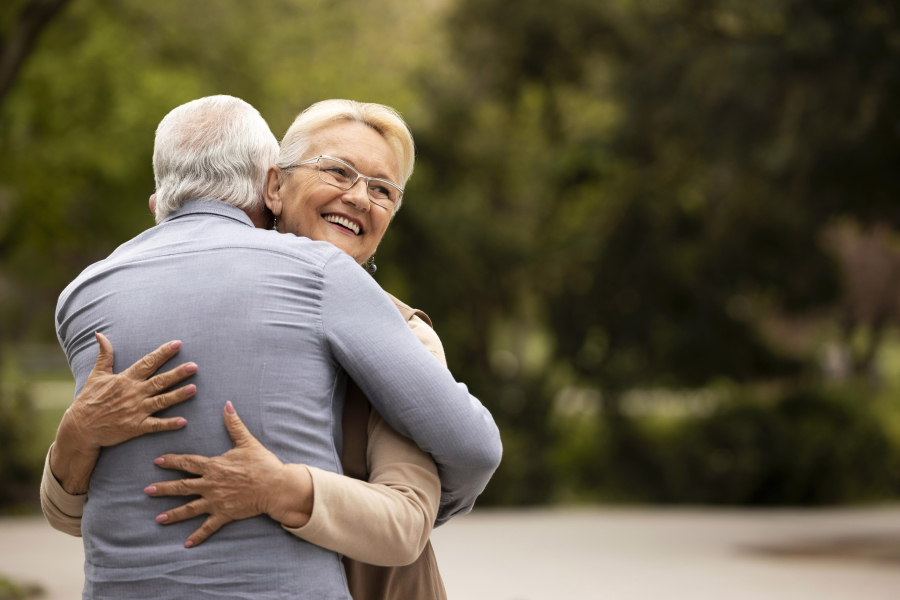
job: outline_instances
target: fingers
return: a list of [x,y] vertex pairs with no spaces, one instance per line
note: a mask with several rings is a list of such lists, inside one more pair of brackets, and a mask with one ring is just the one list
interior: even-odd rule
[[238,416],[231,402],[227,401],[223,414],[224,422],[230,436],[236,447],[248,444],[256,440],[246,427]]
[[197,372],[198,368],[195,363],[186,363],[176,368],[148,379],[143,386],[145,390],[157,394],[171,387],[175,384],[189,377]]
[[139,435],[180,429],[186,425],[187,421],[183,417],[161,418],[148,417],[142,421],[139,427]]
[[199,515],[209,512],[208,502],[203,498],[199,498],[184,505],[175,508],[157,516],[155,520],[159,523],[164,524],[170,524],[193,518]]
[[170,455],[164,455],[154,460],[154,463],[162,468],[179,470],[201,475],[205,473],[206,466],[209,460],[207,457],[195,455]]
[[144,492],[148,495],[155,497],[168,496],[182,496],[199,495],[202,487],[202,478],[197,478],[193,479],[185,479],[155,483],[144,488]]
[[101,333],[95,331],[95,337],[99,346],[97,359],[93,371],[97,373],[101,373],[113,375],[114,351],[112,346],[108,339]]
[[146,379],[163,365],[167,361],[178,352],[181,346],[181,341],[174,341],[162,345],[156,350],[148,354],[128,368],[123,374],[136,381],[142,381]]
[[152,414],[188,399],[195,395],[196,391],[196,386],[192,384],[164,394],[145,399],[142,403],[144,409],[148,414]]
[[189,548],[198,545],[207,539],[224,525],[231,521],[225,517],[221,517],[216,515],[212,515],[206,519],[201,527],[192,534],[185,543],[185,548]]

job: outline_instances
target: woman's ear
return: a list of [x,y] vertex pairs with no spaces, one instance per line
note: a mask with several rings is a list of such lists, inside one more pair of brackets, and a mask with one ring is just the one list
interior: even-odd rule
[[275,217],[280,216],[283,210],[281,193],[283,174],[281,170],[276,166],[273,165],[268,168],[265,190],[265,204]]

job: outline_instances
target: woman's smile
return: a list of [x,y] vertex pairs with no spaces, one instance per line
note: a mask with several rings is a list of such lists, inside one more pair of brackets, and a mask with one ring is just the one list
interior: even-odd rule
[[[318,241],[330,242],[348,254],[361,264],[374,254],[391,220],[392,211],[371,201],[365,180],[358,181],[346,190],[321,180],[316,163],[302,166],[282,177],[273,172],[268,183],[270,207],[278,219],[279,230]],[[344,121],[332,124],[317,132],[307,152],[311,156],[322,155],[335,157],[364,173],[395,181],[399,180],[399,166],[393,151],[383,136],[370,127],[360,123]]]
[[359,236],[364,233],[363,227],[359,220],[355,219],[344,214],[336,213],[322,214],[323,219],[331,224],[344,234]]

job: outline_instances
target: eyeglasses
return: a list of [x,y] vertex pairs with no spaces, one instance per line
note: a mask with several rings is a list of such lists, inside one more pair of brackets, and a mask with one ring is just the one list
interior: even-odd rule
[[319,156],[291,166],[298,166],[315,163],[317,167],[320,180],[326,183],[345,190],[351,189],[362,177],[366,182],[368,196],[371,202],[385,209],[393,209],[400,201],[404,191],[395,184],[385,179],[364,176],[353,167],[342,160],[328,156]]

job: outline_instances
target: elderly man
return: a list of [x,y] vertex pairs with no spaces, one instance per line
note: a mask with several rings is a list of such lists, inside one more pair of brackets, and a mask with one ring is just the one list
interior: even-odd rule
[[130,365],[163,339],[184,339],[184,357],[204,365],[196,375],[198,395],[179,409],[191,423],[192,435],[150,434],[104,449],[98,457],[53,453],[53,473],[78,472],[80,462],[96,462],[81,527],[85,542],[86,598],[154,597],[349,598],[338,555],[285,534],[278,523],[281,513],[234,522],[217,534],[216,542],[185,550],[180,528],[155,526],[161,499],[148,497],[140,491],[147,482],[160,479],[152,458],[168,453],[213,456],[227,451],[232,445],[220,421],[223,403],[231,399],[239,406],[248,429],[284,461],[339,472],[339,419],[347,370],[390,424],[433,455],[445,489],[441,518],[470,507],[499,462],[499,437],[490,415],[419,343],[385,295],[354,261],[331,245],[254,228],[265,223],[262,192],[266,170],[279,148],[261,116],[247,104],[230,97],[212,97],[178,107],[163,120],[157,133],[154,166],[158,182],[164,182],[171,214],[156,214],[162,223],[120,247],[109,258],[86,269],[61,295],[57,311],[57,331],[80,389],[86,381],[96,356],[93,332],[102,331],[115,341],[117,360]]

